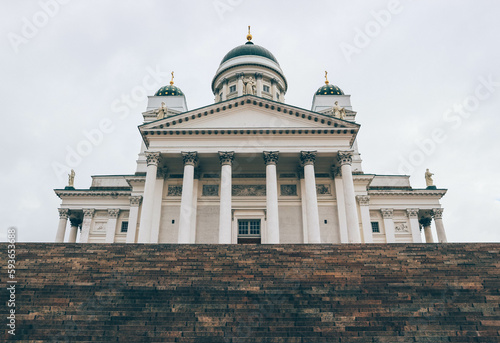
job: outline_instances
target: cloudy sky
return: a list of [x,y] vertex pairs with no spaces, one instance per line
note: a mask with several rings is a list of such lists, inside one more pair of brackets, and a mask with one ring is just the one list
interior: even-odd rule
[[[253,42],[267,48],[276,56],[289,82],[286,103],[309,109],[314,91],[323,84],[324,69],[329,71],[329,80],[349,94],[360,125],[359,146],[366,173],[409,174],[414,188],[424,188],[424,168],[431,168],[437,186],[449,190],[443,201],[445,226],[450,242],[500,241],[500,184],[499,180],[500,116],[500,20],[500,3],[496,1],[289,1],[212,0],[198,1],[119,1],[42,0],[38,1],[4,1],[1,5],[0,63],[2,124],[0,178],[2,194],[0,198],[0,239],[4,239],[7,226],[18,227],[20,241],[54,241],[58,219],[57,209],[60,202],[52,189],[66,186],[68,165],[76,170],[76,188],[89,188],[92,174],[133,174],[140,143],[138,128],[147,103],[144,94],[151,95],[160,87],[168,83],[170,70],[175,70],[176,84],[186,93],[189,109],[213,103],[210,82],[226,51],[245,42],[247,25],[252,25]],[[111,122],[111,129],[89,144],[88,134],[99,128],[103,121]],[[71,152],[83,147],[87,148],[85,155],[75,159]]]

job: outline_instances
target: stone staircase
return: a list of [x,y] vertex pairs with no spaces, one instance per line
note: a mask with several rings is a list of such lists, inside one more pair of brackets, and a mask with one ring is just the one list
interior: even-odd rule
[[[259,342],[277,343],[336,342],[500,342],[500,244],[400,244],[342,245],[161,245],[17,243],[16,336],[10,336],[4,324],[1,340],[31,342]],[[2,304],[8,300],[6,262],[6,244],[2,244],[2,287],[0,294]],[[3,324],[8,313],[7,306],[2,306]]]

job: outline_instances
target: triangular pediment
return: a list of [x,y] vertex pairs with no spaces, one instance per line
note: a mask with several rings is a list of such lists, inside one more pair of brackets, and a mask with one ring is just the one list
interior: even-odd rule
[[230,100],[155,121],[140,126],[141,131],[147,130],[170,129],[232,129],[255,128],[272,129],[295,128],[313,129],[332,128],[359,129],[358,124],[338,119],[322,114],[253,96],[245,96]]

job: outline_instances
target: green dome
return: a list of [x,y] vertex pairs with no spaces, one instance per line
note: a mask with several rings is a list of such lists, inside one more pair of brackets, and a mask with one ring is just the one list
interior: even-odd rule
[[278,62],[271,52],[264,48],[258,45],[253,44],[253,43],[249,41],[245,44],[237,47],[229,51],[224,57],[221,62],[221,64],[235,57],[252,55],[255,56],[261,56],[269,59],[273,61],[278,64]]
[[338,87],[334,85],[330,84],[325,84],[325,85],[321,87],[317,90],[316,95],[344,95],[344,92]]
[[155,94],[155,96],[181,96],[185,94],[181,91],[181,89],[171,84],[172,85],[165,86],[159,89]]

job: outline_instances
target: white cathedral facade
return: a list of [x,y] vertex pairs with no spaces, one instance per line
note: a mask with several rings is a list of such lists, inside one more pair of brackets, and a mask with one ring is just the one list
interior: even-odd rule
[[440,202],[446,191],[432,186],[422,189],[412,189],[407,175],[377,175],[364,172],[356,141],[359,128],[349,95],[327,81],[314,93],[311,110],[285,104],[287,81],[275,57],[266,49],[253,43],[250,33],[246,43],[231,50],[224,57],[212,81],[215,103],[188,111],[184,94],[172,82],[149,97],[143,124],[139,126],[142,142],[135,175],[93,176],[90,189],[76,189],[71,185],[54,191],[62,199],[56,242],[111,243],[276,244],[281,243],[405,243],[433,242],[432,226],[440,242],[446,242]]

